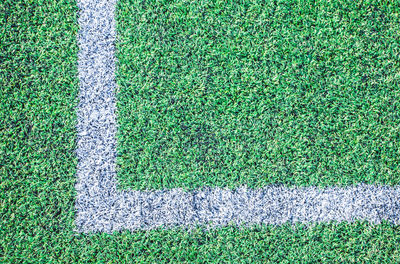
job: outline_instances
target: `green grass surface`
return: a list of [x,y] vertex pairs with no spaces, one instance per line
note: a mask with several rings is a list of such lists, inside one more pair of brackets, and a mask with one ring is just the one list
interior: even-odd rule
[[74,153],[76,132],[75,108],[78,85],[76,63],[76,35],[78,27],[76,21],[76,3],[71,0],[7,0],[0,2],[0,238],[0,263],[95,263],[172,262],[207,263],[240,262],[254,263],[267,262],[275,263],[318,262],[357,262],[394,263],[399,261],[400,227],[384,224],[375,226],[364,223],[342,224],[326,224],[308,228],[298,225],[295,230],[287,226],[240,229],[229,227],[208,231],[195,230],[190,232],[181,229],[127,232],[110,235],[104,234],[82,235],[74,232],[74,214],[76,158]]
[[274,183],[302,185],[347,185],[362,182],[394,185],[400,183],[400,28],[399,5],[390,5],[382,1],[370,5],[363,1],[299,1],[184,1],[154,1],[120,0],[117,13],[118,33],[118,120],[119,124],[118,145],[119,186],[130,189],[195,188],[207,185],[233,188],[245,184],[251,187],[260,187]]

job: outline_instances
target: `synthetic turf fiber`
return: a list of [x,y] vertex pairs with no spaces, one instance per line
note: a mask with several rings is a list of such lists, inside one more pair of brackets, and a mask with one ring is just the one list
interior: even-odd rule
[[[76,35],[78,31],[76,2],[68,0],[7,0],[0,3],[0,263],[168,263],[172,262],[211,263],[241,262],[246,263],[266,263],[323,262],[332,263],[355,262],[396,263],[400,257],[400,227],[385,223],[378,225],[363,223],[320,224],[313,226],[265,226],[246,229],[228,227],[211,230],[196,229],[189,232],[184,229],[159,230],[83,235],[75,232],[75,215],[74,204],[76,197],[75,187],[77,161],[75,156],[76,122],[75,108],[77,104],[78,84]],[[399,14],[399,7],[391,5],[390,12]]]

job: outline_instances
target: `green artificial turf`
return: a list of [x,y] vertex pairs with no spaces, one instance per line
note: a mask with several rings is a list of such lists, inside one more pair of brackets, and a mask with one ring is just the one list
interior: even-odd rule
[[76,159],[75,153],[76,123],[75,109],[78,86],[76,62],[77,54],[76,34],[78,28],[76,20],[77,7],[74,0],[0,0],[0,240],[0,263],[163,263],[167,262],[206,263],[246,262],[251,263],[272,262],[290,263],[307,262],[354,262],[397,263],[400,257],[400,227],[387,224],[375,225],[364,223],[321,224],[309,228],[299,225],[294,228],[287,226],[271,226],[243,229],[228,227],[207,231],[196,229],[190,232],[183,229],[160,230],[85,235],[74,232],[74,215]]
[[126,189],[195,188],[206,186],[235,187],[242,185],[258,188],[269,184],[280,183],[292,185],[346,185],[363,182],[394,185],[400,183],[400,28],[399,6],[381,1],[206,1],[155,1],[119,0],[117,13],[118,35],[117,50],[118,64],[117,79],[119,87],[118,98],[118,169],[119,185]]

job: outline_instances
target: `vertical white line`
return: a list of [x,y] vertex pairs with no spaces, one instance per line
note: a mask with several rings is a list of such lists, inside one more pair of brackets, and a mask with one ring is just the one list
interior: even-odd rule
[[116,195],[116,175],[115,171],[116,151],[116,135],[115,98],[114,93],[116,85],[115,80],[115,25],[114,16],[116,0],[78,0],[78,6],[80,10],[78,20],[80,27],[78,38],[79,51],[78,56],[78,69],[80,85],[79,96],[79,103],[77,108],[78,130],[77,149],[78,162],[76,187],[77,193],[76,207],[77,213],[76,222],[78,226],[85,225],[86,221],[97,221],[92,218],[99,214],[107,215],[110,208],[109,198]]

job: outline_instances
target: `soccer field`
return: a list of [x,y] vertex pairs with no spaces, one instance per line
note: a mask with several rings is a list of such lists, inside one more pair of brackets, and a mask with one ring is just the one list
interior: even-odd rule
[[[400,3],[383,1],[329,1],[173,1],[147,1],[119,0],[113,13],[114,1],[28,0],[7,0],[0,3],[0,248],[0,263],[87,263],[157,263],[161,262],[210,263],[243,262],[247,263],[276,262],[289,263],[340,262],[397,263],[400,256],[400,226],[392,221],[400,218],[400,203],[396,196],[400,179],[399,111],[400,81]],[[335,188],[339,194],[347,187],[356,186],[354,190],[369,193],[376,188],[381,193],[364,198],[383,215],[370,216],[380,221],[373,223],[368,217],[345,222],[325,221],[292,223],[290,219],[279,225],[261,223],[240,227],[233,223],[215,227],[178,225],[165,227],[154,224],[149,228],[132,228],[134,220],[119,215],[136,209],[127,207],[121,212],[98,211],[103,208],[117,208],[121,199],[107,193],[111,191],[129,201],[143,194],[150,206],[156,204],[154,192],[163,193],[162,200],[179,190],[190,195],[204,188],[224,188],[227,194],[244,185],[254,192],[275,186],[307,191],[314,186]],[[147,220],[158,219],[157,208],[147,209],[155,215],[147,215]],[[120,226],[110,217],[119,216]],[[115,30],[109,19],[116,20]],[[115,224],[107,228],[107,221]],[[292,200],[279,203],[291,204]]]

